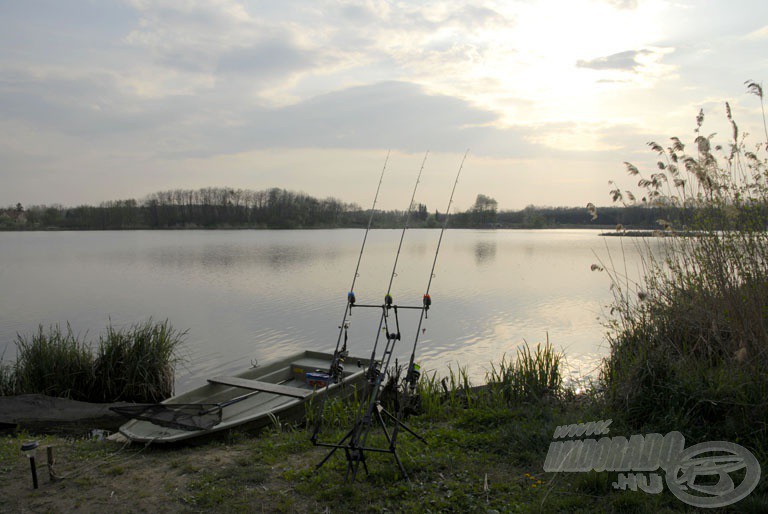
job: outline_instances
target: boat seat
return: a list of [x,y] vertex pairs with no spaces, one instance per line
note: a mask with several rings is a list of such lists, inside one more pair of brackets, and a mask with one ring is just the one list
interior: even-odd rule
[[298,367],[308,371],[323,370],[321,371],[327,372],[329,368],[330,364],[330,359],[310,358],[302,358],[296,360],[291,363],[292,368]]
[[216,377],[207,381],[213,384],[219,384],[280,395],[303,399],[313,394],[312,390],[287,386],[260,381],[246,379],[235,377]]

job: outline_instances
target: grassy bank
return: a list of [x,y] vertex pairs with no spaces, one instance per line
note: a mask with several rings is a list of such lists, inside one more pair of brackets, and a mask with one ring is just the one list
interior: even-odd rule
[[[420,413],[405,420],[428,444],[402,431],[396,448],[410,478],[404,481],[391,454],[367,453],[368,476],[361,467],[355,483],[344,482],[348,462],[340,450],[320,469],[315,468],[330,449],[312,446],[309,440],[312,427],[286,425],[276,418],[270,430],[257,434],[236,430],[199,445],[175,447],[125,446],[107,440],[43,438],[40,446],[55,445],[57,482],[49,482],[42,452],[38,458],[41,487],[35,492],[31,487],[28,464],[18,448],[31,435],[21,434],[0,439],[0,511],[16,512],[110,511],[115,512],[495,512],[623,512],[630,513],[697,512],[665,490],[660,494],[614,490],[617,473],[546,473],[542,469],[557,426],[602,419],[612,413],[611,435],[631,435],[620,414],[607,412],[598,394],[577,395],[560,380],[561,357],[546,345],[522,349],[516,357],[491,366],[484,384],[471,384],[464,369],[452,370],[444,377],[433,374],[423,376],[419,385]],[[354,420],[357,403],[328,403],[323,414],[322,442],[341,441]],[[768,498],[763,487],[732,507],[711,512],[763,512]],[[374,426],[367,445],[386,448],[388,444],[380,428]]]
[[178,351],[185,334],[173,328],[167,321],[155,322],[151,320],[121,329],[116,329],[110,325],[94,344],[73,333],[69,325],[64,329],[57,325],[45,330],[42,326],[31,336],[18,335],[16,342],[16,362],[8,364],[0,363],[0,395],[29,394],[33,393],[92,402],[132,401],[137,402],[158,402],[172,395],[174,384],[174,368],[179,359]]

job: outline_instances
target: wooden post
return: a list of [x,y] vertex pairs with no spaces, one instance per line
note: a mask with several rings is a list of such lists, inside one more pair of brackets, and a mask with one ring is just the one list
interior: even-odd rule
[[57,478],[53,469],[53,466],[55,462],[53,452],[53,446],[46,446],[47,460],[47,464],[49,476],[49,481],[53,482],[57,480]]

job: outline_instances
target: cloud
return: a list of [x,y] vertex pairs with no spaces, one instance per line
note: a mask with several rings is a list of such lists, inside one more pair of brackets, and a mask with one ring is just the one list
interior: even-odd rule
[[510,28],[515,24],[498,12],[487,7],[483,7],[472,5],[465,5],[459,10],[450,14],[445,21],[450,22],[469,30],[478,30],[500,28]]
[[604,0],[609,4],[619,9],[623,9],[630,10],[637,9],[638,5],[638,0]]
[[219,75],[238,74],[248,75],[262,84],[283,79],[298,70],[315,68],[328,64],[303,35],[299,24],[292,24],[279,20],[253,16],[241,4],[228,0],[195,3],[172,1],[158,3],[141,0],[135,0],[134,4],[140,14],[140,23],[124,38],[127,44],[148,54],[152,59],[151,63],[167,72],[174,70],[183,73],[207,75],[213,80],[223,78]]
[[[0,140],[4,190],[44,169],[95,171],[77,186],[88,190],[101,170],[107,188],[119,169],[161,177],[167,168],[178,170],[167,187],[184,186],[187,158],[211,164],[199,170],[199,183],[216,182],[232,156],[257,154],[267,162],[272,151],[293,155],[363,153],[389,148],[414,155],[425,150],[455,154],[469,147],[472,155],[490,159],[528,159],[538,170],[545,159],[564,174],[575,163],[628,149],[613,127],[637,128],[643,142],[642,126],[689,129],[687,122],[702,100],[743,93],[744,70],[764,57],[766,2],[751,0],[741,9],[696,9],[683,2],[641,2],[637,0],[564,1],[554,12],[550,3],[449,0],[394,2],[387,0],[297,0],[293,2],[262,2],[239,0],[122,0],[115,2],[41,0],[34,2],[0,2]],[[296,160],[296,184],[305,166]]]
[[252,46],[233,49],[223,53],[218,57],[217,73],[226,74],[230,73],[252,75],[270,75],[283,76],[292,72],[312,67],[313,63],[317,61],[317,57],[313,52],[303,50],[295,45],[277,39],[262,41]]
[[169,121],[184,113],[194,113],[195,107],[194,99],[184,96],[161,99],[141,99],[125,88],[121,76],[105,71],[76,71],[48,70],[44,73],[19,70],[8,70],[0,74],[0,118],[36,124],[43,130],[53,130],[74,135],[101,138],[113,134],[127,134],[150,130],[167,125]]
[[768,39],[768,24],[758,29],[753,31],[746,35],[746,39],[753,40],[761,40]]
[[636,71],[642,66],[638,58],[653,53],[648,50],[640,50],[636,51],[626,51],[590,60],[578,60],[576,66],[582,68],[586,68],[598,70],[615,70]]
[[387,81],[369,85],[352,87],[314,97],[290,106],[270,109],[258,108],[242,112],[241,124],[231,127],[221,127],[205,135],[208,144],[203,147],[195,144],[183,151],[199,157],[204,153],[230,153],[247,150],[275,147],[286,148],[347,148],[351,149],[394,148],[402,151],[419,152],[426,150],[457,152],[472,146],[474,153],[511,155],[517,152],[527,153],[531,145],[525,142],[523,129],[496,129],[491,126],[497,119],[496,113],[476,107],[466,101],[446,95],[430,94],[417,84],[395,81]]

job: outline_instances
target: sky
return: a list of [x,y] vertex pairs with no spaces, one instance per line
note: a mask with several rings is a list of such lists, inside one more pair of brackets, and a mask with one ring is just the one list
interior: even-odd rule
[[728,142],[724,103],[729,101],[740,128],[758,137],[764,132],[759,98],[746,92],[745,80],[763,81],[768,74],[768,3],[763,0],[575,0],[467,1],[45,0],[0,0],[0,205],[98,205],[101,201],[144,197],[159,190],[225,187],[259,190],[274,187],[370,206],[385,159],[389,156],[378,208],[406,209],[422,161],[424,170],[415,200],[444,212],[455,176],[468,150],[453,208],[467,210],[479,193],[496,199],[500,209],[521,209],[528,205],[561,206],[610,205],[609,180],[631,189],[623,162],[654,166],[647,141],[667,142],[672,135],[692,143],[697,113],[705,110],[705,130]]

